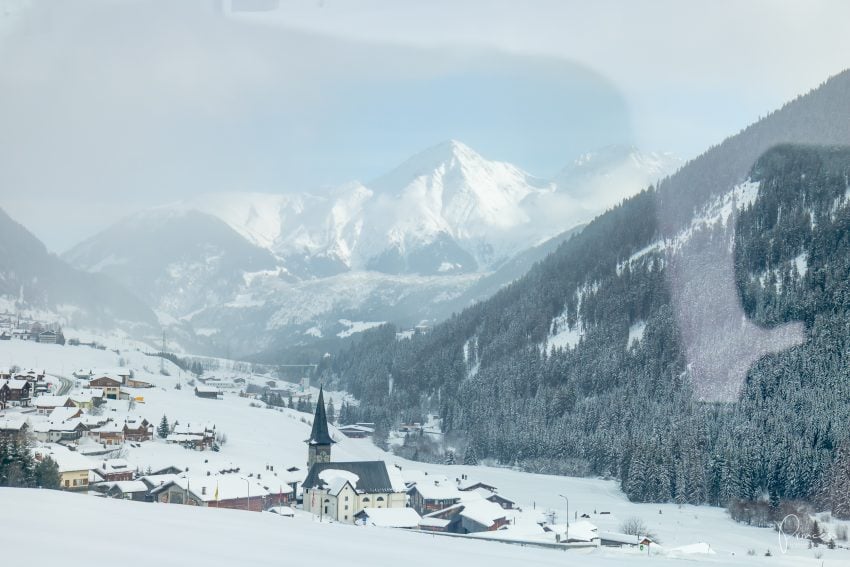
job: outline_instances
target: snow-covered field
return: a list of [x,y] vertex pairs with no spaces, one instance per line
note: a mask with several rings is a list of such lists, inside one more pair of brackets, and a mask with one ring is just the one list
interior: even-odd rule
[[[25,561],[36,566],[59,560],[68,565],[89,565],[97,557],[114,557],[129,566],[186,562],[208,565],[278,564],[315,558],[323,564],[388,565],[404,562],[409,565],[548,565],[553,564],[608,565],[693,561],[716,565],[850,565],[850,550],[808,549],[806,540],[792,540],[787,554],[781,554],[775,531],[734,524],[723,508],[629,503],[615,481],[528,474],[508,469],[414,463],[383,452],[367,440],[350,439],[332,430],[337,441],[332,450],[336,461],[383,459],[406,470],[414,469],[455,479],[463,475],[497,486],[500,494],[518,503],[524,512],[508,512],[518,527],[535,524],[531,519],[555,510],[558,523],[564,523],[565,496],[569,497],[570,521],[583,514],[602,531],[618,531],[622,520],[638,515],[663,544],[650,559],[632,550],[605,549],[560,551],[367,527],[320,524],[304,513],[291,520],[268,514],[101,500],[93,497],[44,491],[0,489],[0,541],[30,541],[33,528],[50,535],[51,546],[27,545],[5,547],[10,566]],[[155,424],[165,415],[182,423],[211,422],[228,437],[220,452],[195,452],[157,440],[126,448],[124,458],[143,470],[173,465],[199,474],[238,465],[243,473],[260,473],[268,481],[268,464],[277,472],[292,466],[305,467],[311,415],[285,409],[276,410],[254,407],[255,401],[227,391],[222,400],[199,399],[173,366],[169,377],[158,375],[159,359],[145,356],[134,343],[115,344],[121,355],[108,350],[8,341],[0,342],[0,365],[46,368],[48,374],[69,375],[76,368],[116,367],[120,356],[139,378],[158,386],[136,392],[145,399],[128,413],[139,414]],[[128,412],[127,401],[108,401],[105,413],[121,420]],[[100,525],[105,522],[113,526],[144,526],[105,537]],[[325,392],[339,408],[343,393]],[[173,388],[178,379],[184,383],[181,391]]]

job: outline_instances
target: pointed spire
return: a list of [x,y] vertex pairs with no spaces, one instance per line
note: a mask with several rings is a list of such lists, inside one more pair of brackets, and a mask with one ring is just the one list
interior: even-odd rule
[[324,401],[323,396],[323,388],[321,385],[310,437],[306,442],[312,445],[330,445],[335,442],[330,436],[328,426]]

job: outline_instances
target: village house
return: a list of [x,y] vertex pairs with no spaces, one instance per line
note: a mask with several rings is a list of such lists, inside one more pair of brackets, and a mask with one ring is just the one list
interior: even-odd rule
[[352,438],[358,438],[356,439],[371,437],[374,433],[374,428],[356,424],[349,425],[346,425],[338,428],[339,431],[347,437]]
[[646,546],[653,543],[651,539],[645,536],[633,535],[615,532],[601,531],[598,534],[601,545],[607,547],[636,547],[642,545]]
[[134,479],[135,475],[135,470],[125,459],[109,459],[101,462],[100,466],[92,471],[104,481],[112,482],[119,481],[129,481]]
[[0,409],[5,409],[7,405],[8,400],[11,395],[11,392],[7,380],[0,380]]
[[41,461],[48,456],[58,464],[60,477],[60,487],[65,490],[85,490],[89,487],[92,465],[88,459],[59,445],[52,445],[48,447],[41,447],[33,450],[35,461]]
[[461,494],[457,487],[452,483],[444,480],[426,480],[414,484],[408,491],[410,506],[420,514],[424,516],[437,511],[445,509],[460,502],[461,498]]
[[47,330],[37,334],[36,337],[37,342],[45,344],[57,344],[60,338],[60,334],[56,332],[51,330]]
[[153,437],[154,429],[153,425],[145,419],[138,416],[128,416],[125,420],[123,431],[125,440],[133,442],[142,442],[151,440]]
[[196,396],[201,398],[218,399],[222,392],[216,387],[198,384],[194,390]]
[[[234,474],[191,476],[181,476],[168,481],[152,489],[150,493],[158,503],[185,504],[198,506],[261,511],[273,506],[278,506],[287,501],[289,496],[288,487],[282,487],[280,492],[270,493],[258,480]],[[285,501],[283,495],[288,497]]]
[[62,396],[44,395],[34,398],[33,404],[36,408],[36,413],[39,415],[50,415],[53,410],[59,407],[71,408],[76,407],[74,403],[69,396]]
[[19,414],[11,414],[6,416],[0,417],[0,439],[26,435],[30,428],[29,421],[25,415]]
[[69,396],[72,402],[77,407],[89,411],[98,406],[100,403],[101,398],[96,395],[96,391],[89,390],[87,391],[73,393]]
[[123,385],[129,388],[151,388],[155,387],[151,383],[129,376],[124,378]]
[[109,498],[123,499],[142,502],[147,501],[149,492],[149,487],[143,482],[139,480],[123,481],[107,482],[101,483],[94,488],[105,496]]
[[481,499],[474,499],[461,502],[439,511],[428,514],[427,518],[447,521],[444,527],[438,528],[434,526],[433,531],[444,531],[449,533],[466,534],[487,531],[495,531],[509,523],[504,510],[497,504]]
[[54,422],[50,421],[35,423],[32,427],[33,434],[37,440],[43,443],[68,443],[77,441],[83,437],[87,429],[84,423],[78,418],[75,418],[66,420]]
[[[27,407],[30,405],[32,390],[32,384],[26,380],[12,379],[0,381],[0,388],[4,393],[5,400],[3,403],[5,407]],[[5,384],[6,388],[2,388]]]
[[215,437],[216,433],[214,424],[185,423],[187,424],[178,424],[170,434],[166,438],[166,442],[174,444],[178,444],[186,448],[200,450],[210,449],[215,443]]
[[63,406],[61,407],[57,407],[52,410],[49,415],[49,421],[57,423],[81,417],[83,413],[81,409],[74,406],[68,407]]
[[89,431],[89,437],[93,440],[99,443],[110,446],[123,444],[124,438],[123,426],[120,425],[113,421],[108,421],[108,422],[100,426]]
[[109,376],[101,376],[91,380],[88,386],[89,388],[102,391],[101,397],[105,399],[117,400],[121,398],[121,388],[122,382]]
[[411,508],[365,508],[355,515],[355,522],[359,525],[369,525],[379,527],[399,528],[414,529],[418,527],[421,518],[417,512]]

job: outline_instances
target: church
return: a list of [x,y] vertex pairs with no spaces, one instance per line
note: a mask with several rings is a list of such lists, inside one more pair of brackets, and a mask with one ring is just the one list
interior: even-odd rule
[[323,518],[345,523],[355,523],[355,516],[362,511],[377,508],[406,508],[407,496],[404,482],[398,470],[390,467],[383,461],[332,462],[331,448],[335,442],[330,435],[325,409],[322,389],[320,389],[310,437],[306,442],[308,446],[308,473],[303,485],[303,509]]

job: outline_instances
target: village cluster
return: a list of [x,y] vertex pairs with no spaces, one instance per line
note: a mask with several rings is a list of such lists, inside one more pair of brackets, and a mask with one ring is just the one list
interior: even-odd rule
[[[463,474],[454,479],[378,460],[339,462],[332,460],[332,448],[341,435],[357,439],[370,437],[374,431],[373,424],[363,423],[335,427],[329,426],[323,392],[320,388],[307,444],[306,466],[266,466],[264,471],[243,472],[238,465],[194,470],[174,465],[138,466],[124,458],[127,447],[139,447],[152,443],[166,443],[197,451],[219,450],[224,438],[214,423],[171,422],[137,414],[135,410],[144,406],[144,390],[154,385],[136,378],[127,368],[83,369],[73,372],[74,382],[36,370],[8,369],[0,369],[0,436],[27,436],[34,441],[33,454],[37,462],[48,457],[58,464],[61,489],[136,501],[274,512],[283,515],[310,514],[315,520],[416,530],[433,533],[462,534],[548,545],[639,545],[650,541],[636,535],[600,532],[584,513],[568,525],[558,525],[542,511],[524,510],[492,484]],[[209,378],[193,386],[197,398],[220,399],[223,389],[244,386],[245,380]],[[123,400],[130,411],[120,417],[104,409],[108,401]],[[277,389],[291,397],[307,397],[305,384]]]

